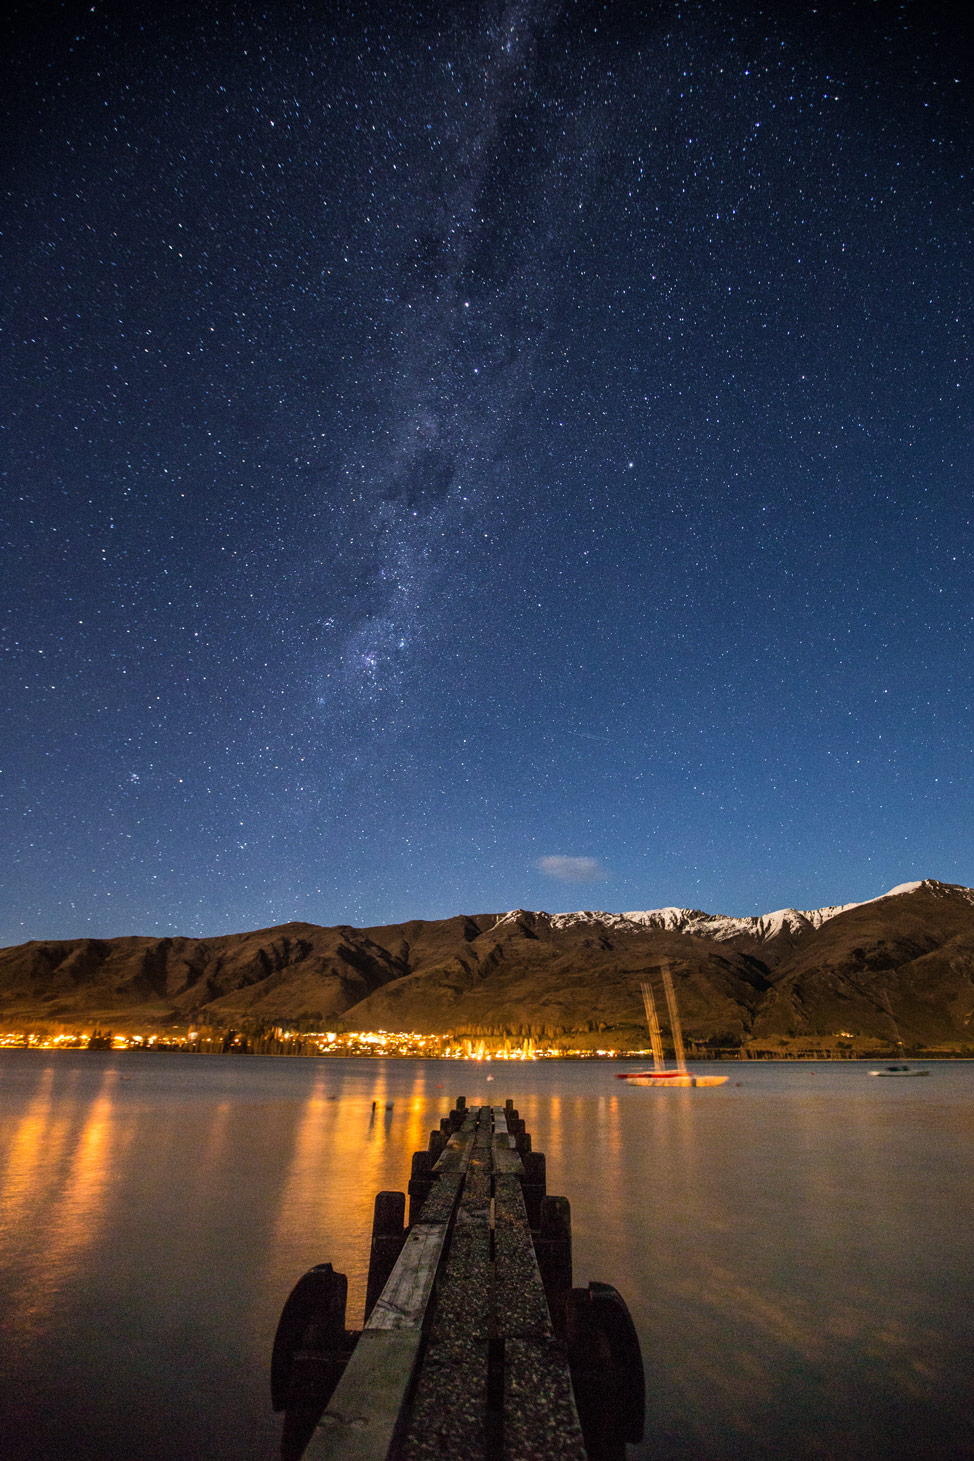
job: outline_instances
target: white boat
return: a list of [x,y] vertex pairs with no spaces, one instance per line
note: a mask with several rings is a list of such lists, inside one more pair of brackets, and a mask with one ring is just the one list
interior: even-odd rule
[[693,1075],[687,1071],[682,1033],[671,974],[668,964],[660,966],[669,1013],[676,1065],[676,1070],[666,1070],[663,1052],[661,1030],[651,983],[642,983],[641,988],[654,1059],[653,1071],[615,1072],[617,1078],[644,1086],[688,1088],[723,1085],[729,1078],[725,1076]]

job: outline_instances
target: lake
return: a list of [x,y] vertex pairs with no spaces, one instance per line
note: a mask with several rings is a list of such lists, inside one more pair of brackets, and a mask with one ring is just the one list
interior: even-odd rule
[[647,1439],[629,1455],[655,1461],[759,1461],[974,1456],[974,1064],[934,1063],[926,1080],[875,1080],[860,1063],[725,1063],[722,1088],[667,1090],[628,1087],[602,1062],[477,1063],[12,1051],[0,1052],[0,1338],[2,1453],[10,1461],[190,1461],[272,1461],[281,1425],[268,1404],[268,1360],[279,1311],[292,1285],[310,1265],[328,1260],[350,1277],[349,1325],[361,1324],[373,1199],[378,1189],[405,1189],[411,1158],[461,1093],[474,1105],[514,1100],[548,1166],[548,1191],[571,1199],[576,1285],[595,1279],[617,1285],[631,1308],[641,1338],[648,1386]]

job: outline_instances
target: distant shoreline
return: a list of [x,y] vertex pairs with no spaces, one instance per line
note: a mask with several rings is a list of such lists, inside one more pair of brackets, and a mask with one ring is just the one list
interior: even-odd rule
[[[149,1047],[89,1047],[82,1045],[9,1043],[0,1045],[0,1053],[41,1054],[62,1053],[110,1056],[196,1055],[277,1060],[332,1060],[453,1062],[479,1066],[515,1066],[525,1063],[649,1063],[646,1057],[639,1053],[572,1052],[508,1057],[500,1056],[480,1057],[458,1054],[340,1051],[285,1052],[199,1049],[162,1043]],[[931,1064],[938,1063],[974,1062],[974,1052],[941,1052],[934,1054],[920,1050],[903,1054],[897,1051],[878,1051],[840,1056],[791,1054],[724,1056],[714,1055],[686,1057],[688,1066],[712,1064],[766,1065],[773,1064],[839,1065],[898,1062]]]

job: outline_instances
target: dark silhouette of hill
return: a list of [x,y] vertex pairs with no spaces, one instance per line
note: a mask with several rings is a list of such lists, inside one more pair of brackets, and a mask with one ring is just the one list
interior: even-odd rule
[[142,1022],[299,1024],[306,1028],[411,1030],[422,1033],[531,1031],[592,1036],[588,1043],[627,1048],[647,1043],[639,986],[663,960],[673,969],[686,1036],[694,1042],[827,1045],[843,1033],[880,1044],[974,1046],[974,891],[928,880],[858,906],[755,920],[707,919],[693,910],[666,910],[668,927],[646,915],[550,915],[523,911],[361,928],[294,924],[215,938],[127,938],[37,941],[0,951],[0,1023],[98,1021],[130,1026]]

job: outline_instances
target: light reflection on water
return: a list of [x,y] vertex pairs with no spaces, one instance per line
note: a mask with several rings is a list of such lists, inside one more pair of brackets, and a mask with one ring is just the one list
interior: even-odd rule
[[624,1293],[640,1331],[649,1384],[650,1431],[632,1457],[708,1461],[973,1455],[971,1360],[974,1067],[962,1062],[936,1066],[925,1082],[871,1082],[863,1066],[722,1066],[728,1085],[704,1090],[633,1088],[612,1079],[612,1066],[545,1063],[488,1067],[451,1062],[311,1060],[13,1051],[0,1054],[0,1303],[0,1365],[7,1379],[4,1454],[13,1458],[271,1458],[278,1428],[267,1401],[267,1362],[278,1311],[295,1279],[314,1262],[330,1261],[350,1277],[349,1324],[360,1324],[374,1194],[407,1185],[410,1159],[461,1092],[474,1104],[513,1097],[548,1165],[549,1189],[572,1200],[576,1282],[611,1281]]

